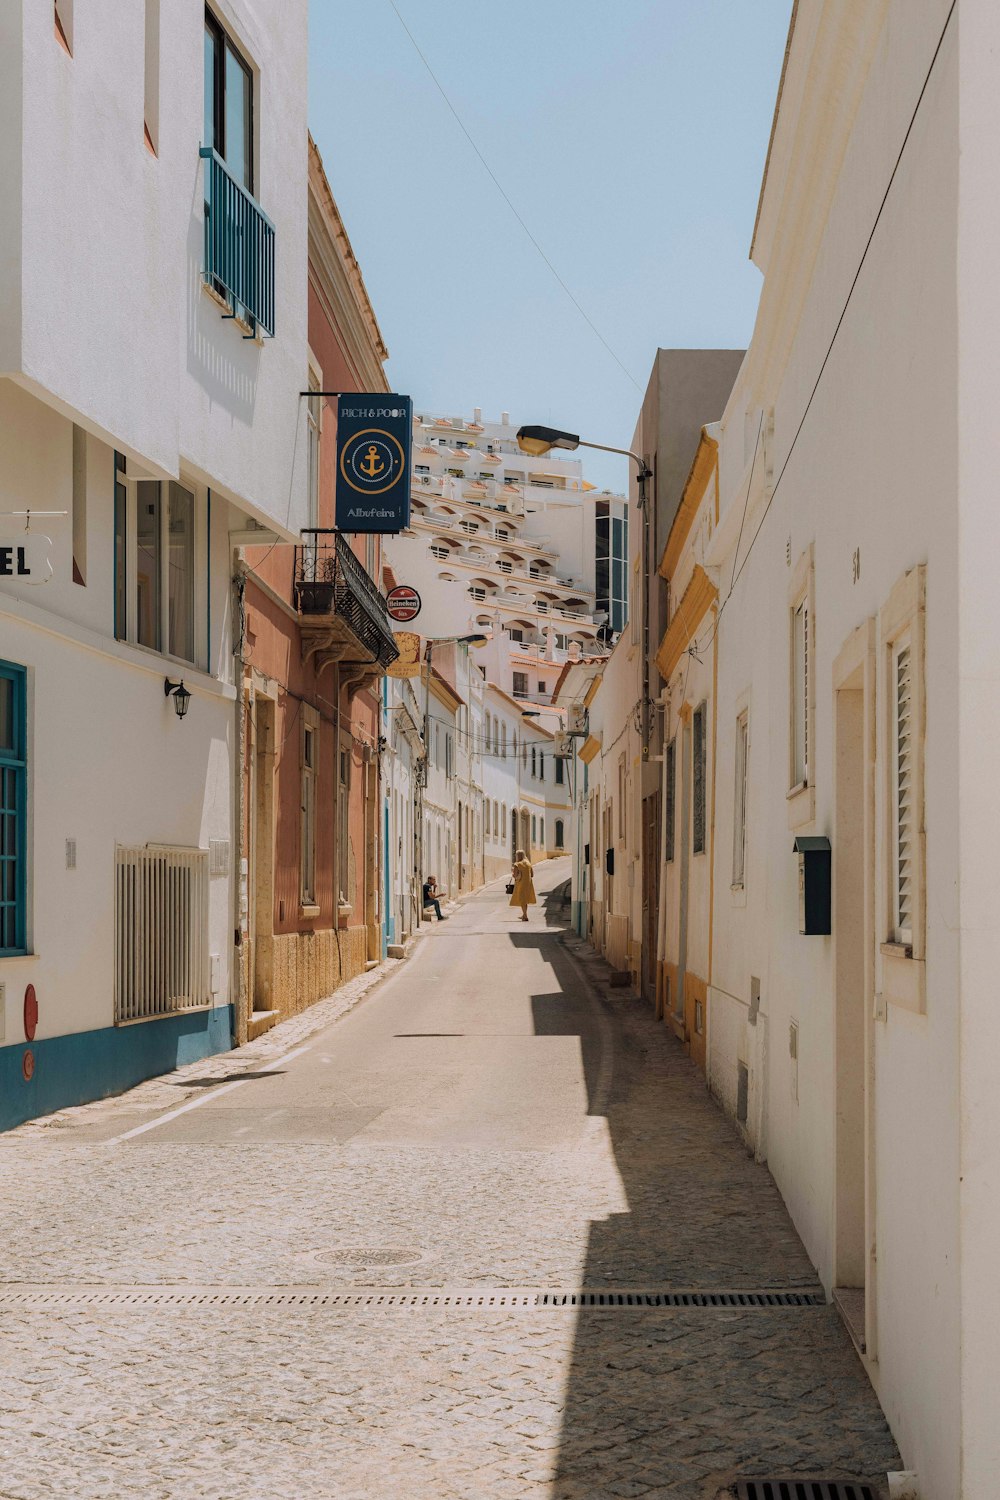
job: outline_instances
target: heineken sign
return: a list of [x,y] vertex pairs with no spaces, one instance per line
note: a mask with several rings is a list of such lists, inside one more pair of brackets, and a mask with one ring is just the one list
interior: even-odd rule
[[407,396],[380,393],[375,395],[342,395],[338,398],[337,429],[336,524],[342,532],[397,533],[408,526],[410,516],[410,457],[412,430],[412,399]]

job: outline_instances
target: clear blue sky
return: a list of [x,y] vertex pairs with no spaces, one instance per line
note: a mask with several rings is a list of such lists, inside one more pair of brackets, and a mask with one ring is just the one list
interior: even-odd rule
[[[549,422],[613,445],[628,445],[656,347],[744,347],[752,330],[761,281],[748,252],[792,0],[396,0],[399,10],[471,135],[552,263],[641,388],[636,388],[586,324],[517,222],[443,101],[388,0],[311,0],[310,122],[389,348],[392,388],[413,395],[417,409],[496,416],[506,408],[516,420]],[[586,470],[595,481],[621,488],[626,474],[617,460],[592,456]]]

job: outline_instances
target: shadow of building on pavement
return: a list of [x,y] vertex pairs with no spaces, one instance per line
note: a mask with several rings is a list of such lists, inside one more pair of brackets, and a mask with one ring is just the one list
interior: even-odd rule
[[[898,1453],[870,1383],[832,1306],[783,1308],[581,1309],[556,1315],[576,1318],[573,1358],[568,1373],[553,1500],[672,1496],[679,1500],[712,1500],[737,1477],[804,1475],[884,1483],[886,1471],[899,1466]],[[581,1286],[588,1289],[822,1291],[767,1167],[753,1162],[676,1038],[630,990],[608,989],[609,966],[569,930],[561,886],[544,898],[545,929],[514,931],[513,944],[541,948],[557,982],[552,992],[531,996],[536,1035],[579,1037],[590,1115],[601,1120],[628,1207],[591,1223]]]

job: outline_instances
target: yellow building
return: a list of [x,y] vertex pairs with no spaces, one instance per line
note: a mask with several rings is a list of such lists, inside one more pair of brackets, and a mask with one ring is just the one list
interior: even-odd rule
[[714,808],[717,589],[705,569],[705,553],[718,519],[718,445],[714,426],[703,428],[694,460],[657,569],[667,585],[666,627],[655,658],[663,682],[664,738],[662,797],[662,878],[659,884],[656,1009],[689,1048],[693,1060],[705,1070],[708,1026],[708,988],[711,982]]

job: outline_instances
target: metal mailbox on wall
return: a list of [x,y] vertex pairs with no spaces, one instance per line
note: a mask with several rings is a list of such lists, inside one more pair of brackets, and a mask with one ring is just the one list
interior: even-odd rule
[[799,932],[805,935],[829,935],[832,929],[831,918],[831,842],[826,836],[796,836],[793,847],[798,859],[798,894]]

